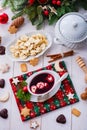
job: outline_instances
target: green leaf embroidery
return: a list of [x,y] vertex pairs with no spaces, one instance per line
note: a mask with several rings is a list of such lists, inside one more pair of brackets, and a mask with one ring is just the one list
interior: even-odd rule
[[23,89],[19,89],[17,93],[17,96],[20,100],[25,101],[25,102],[30,100],[30,98],[31,94],[27,92],[25,93],[21,90]]

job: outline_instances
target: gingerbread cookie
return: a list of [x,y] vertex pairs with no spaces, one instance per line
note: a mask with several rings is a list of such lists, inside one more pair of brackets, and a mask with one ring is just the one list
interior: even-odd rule
[[0,55],[4,55],[5,53],[5,47],[4,46],[0,46]]
[[8,31],[12,34],[16,33],[18,29],[24,22],[24,18],[20,16],[20,17],[17,18],[13,20],[12,24],[10,25]]
[[9,92],[5,92],[1,97],[0,95],[0,102],[5,102],[9,99],[10,95]]
[[27,70],[27,64],[23,63],[19,65],[21,66],[20,67],[22,72],[26,72]]
[[82,114],[81,113],[78,109],[74,108],[71,110],[71,112],[72,114],[78,117]]
[[8,118],[8,110],[5,108],[0,111],[0,116],[5,119]]
[[21,116],[22,114],[25,118],[26,117],[30,115],[30,109],[29,109],[26,107],[24,107],[21,111]]
[[30,65],[35,66],[38,64],[39,60],[38,58],[33,58],[35,59],[32,59],[29,61]]
[[38,121],[33,121],[35,120],[31,121],[30,122],[30,128],[35,129],[40,126],[39,125],[37,122]]
[[58,61],[54,63],[56,64],[54,66],[56,71],[60,71],[58,72],[65,71],[63,70],[65,69],[60,67],[60,62]]
[[81,69],[84,71],[85,75],[85,81],[87,84],[87,67],[82,57],[78,56],[76,59],[76,61]]
[[66,123],[66,119],[64,115],[62,114],[61,114],[57,117],[56,122],[63,124],[65,124]]
[[0,64],[0,71],[3,73],[5,73],[9,71],[10,67],[8,64]]
[[85,88],[85,92],[84,92],[80,95],[82,100],[87,100],[87,88]]
[[10,26],[8,30],[10,33],[11,34],[12,34],[16,33],[18,29],[14,26]]
[[0,88],[4,88],[5,84],[5,80],[4,79],[0,79]]
[[0,43],[1,45],[2,38],[0,35]]

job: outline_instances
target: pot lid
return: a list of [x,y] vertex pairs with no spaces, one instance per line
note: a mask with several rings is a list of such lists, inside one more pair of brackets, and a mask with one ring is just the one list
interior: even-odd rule
[[60,21],[59,19],[57,30],[58,28],[61,35],[62,36],[67,40],[71,42],[77,42],[82,41],[86,38],[87,34],[87,23],[85,19],[81,14],[77,13],[73,12],[75,13],[69,13],[60,18]]

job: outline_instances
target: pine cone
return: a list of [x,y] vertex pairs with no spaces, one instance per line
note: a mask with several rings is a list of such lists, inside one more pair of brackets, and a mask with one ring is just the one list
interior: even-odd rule
[[14,27],[19,28],[24,22],[24,17],[21,17],[21,16],[13,20],[12,24],[9,26],[16,26]]

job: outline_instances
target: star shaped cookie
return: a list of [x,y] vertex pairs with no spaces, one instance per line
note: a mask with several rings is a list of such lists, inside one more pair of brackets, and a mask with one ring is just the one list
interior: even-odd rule
[[39,125],[37,122],[38,121],[30,121],[30,128],[35,129],[40,126]]
[[21,116],[22,114],[25,118],[26,117],[30,115],[30,109],[29,109],[26,107],[24,107],[21,111]]
[[14,26],[10,26],[8,30],[10,33],[11,34],[12,34],[16,33],[18,29]]

